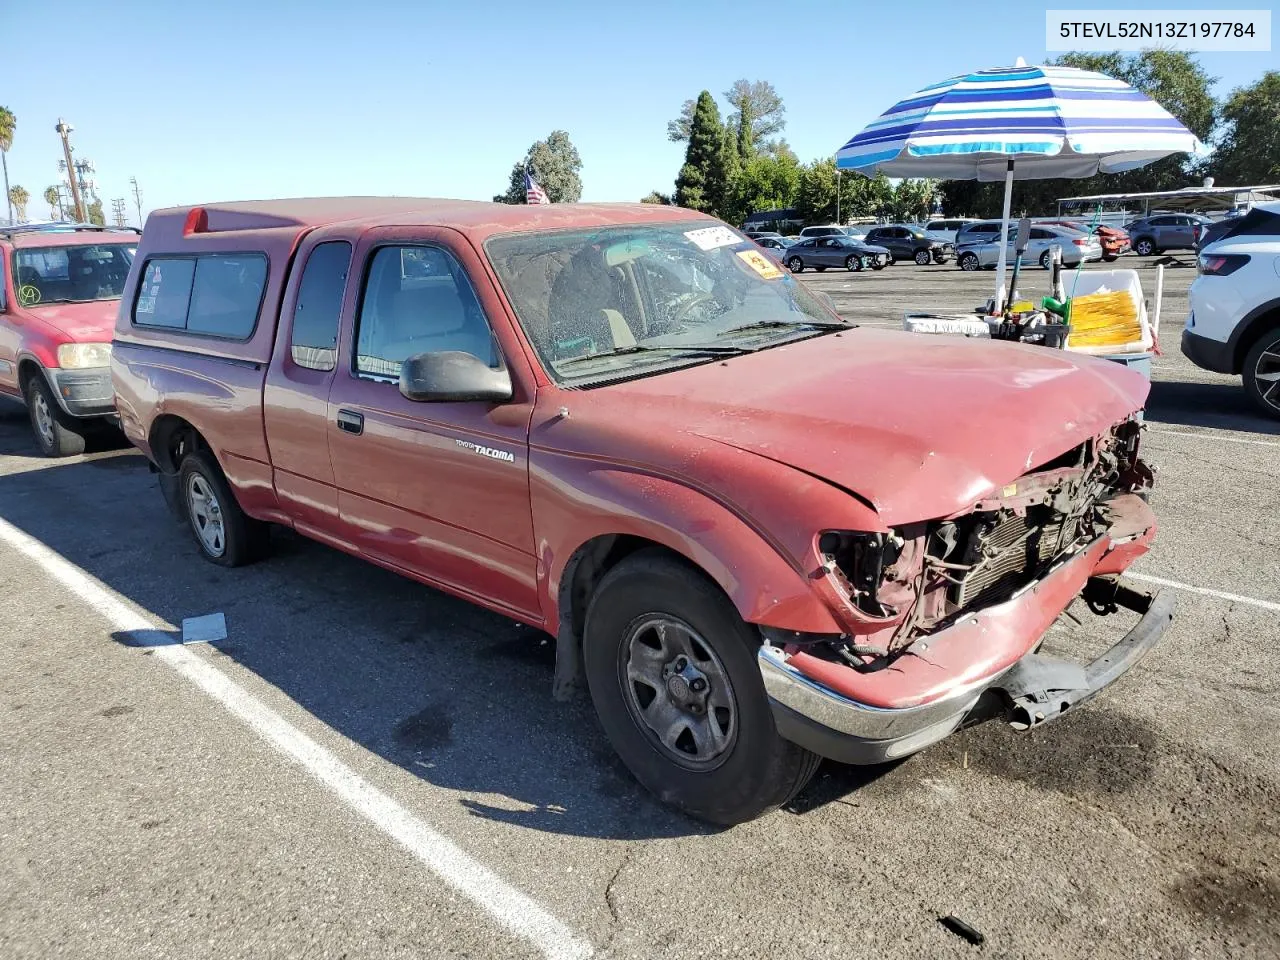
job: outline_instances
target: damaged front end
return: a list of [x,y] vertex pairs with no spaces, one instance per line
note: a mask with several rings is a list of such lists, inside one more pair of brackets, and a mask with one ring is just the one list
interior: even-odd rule
[[[1118,575],[1149,547],[1156,527],[1146,500],[1153,474],[1138,456],[1141,423],[1132,418],[1037,467],[954,515],[881,532],[825,531],[817,537],[815,583],[841,615],[846,632],[837,636],[797,635],[765,628],[759,661],[781,731],[823,754],[850,762],[872,762],[906,755],[944,737],[961,724],[1002,714],[1020,728],[1047,722],[1112,682],[1154,643],[1171,618],[1171,603],[1123,584]],[[1082,592],[1094,613],[1105,614],[1124,606],[1143,615],[1141,623],[1096,663],[1081,667],[1034,653],[1050,626]]]

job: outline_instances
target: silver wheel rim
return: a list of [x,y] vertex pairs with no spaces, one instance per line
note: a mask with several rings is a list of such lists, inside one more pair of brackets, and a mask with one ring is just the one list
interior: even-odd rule
[[52,447],[55,441],[53,416],[46,398],[43,392],[37,389],[35,393],[34,400],[32,407],[35,426],[40,438],[46,446]]
[[736,698],[726,670],[713,649],[689,625],[667,614],[638,617],[629,627],[620,648],[619,673],[627,708],[637,726],[664,756],[684,768],[709,771],[723,763],[736,741],[738,727]]
[[963,258],[961,264],[963,270],[971,272],[977,268],[977,262],[975,257],[968,256]]
[[797,258],[792,258],[788,264],[790,271],[794,273],[799,273],[802,269],[802,262]]
[[186,488],[188,511],[193,529],[204,550],[212,557],[222,557],[226,548],[224,521],[220,504],[208,481],[200,475],[193,473],[188,479]]
[[1260,397],[1272,410],[1280,411],[1280,338],[1270,344],[1259,356],[1253,374]]
[[928,265],[931,259],[931,255],[926,252],[922,252],[915,255],[915,260],[918,265]]

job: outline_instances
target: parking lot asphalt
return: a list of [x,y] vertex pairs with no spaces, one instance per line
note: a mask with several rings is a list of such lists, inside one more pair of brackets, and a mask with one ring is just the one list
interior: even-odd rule
[[[172,520],[140,455],[112,447],[61,462],[38,459],[23,410],[0,406],[0,784],[0,957],[507,957],[543,955],[621,957],[1264,957],[1280,955],[1280,532],[1280,425],[1251,411],[1237,380],[1197,371],[1177,351],[1192,269],[1166,274],[1162,356],[1156,359],[1144,448],[1160,470],[1154,504],[1163,526],[1156,548],[1135,569],[1178,595],[1175,625],[1131,674],[1079,712],[1026,736],[987,723],[895,765],[861,769],[828,764],[789,808],[722,832],[675,815],[646,796],[612,755],[587,701],[551,701],[552,644],[540,634],[289,533],[278,532],[270,560],[230,571],[202,562],[186,530]],[[904,308],[964,309],[986,298],[994,275],[901,264],[879,273],[803,275],[859,323],[898,326]],[[1050,649],[1086,656],[1128,628],[1122,616],[1099,620],[1078,604],[1081,626],[1064,621],[1050,633]],[[222,611],[229,637],[211,645],[165,648],[155,636],[126,629],[135,620],[165,632],[187,617]],[[974,948],[937,923],[951,913],[984,933],[985,944]],[[1139,267],[1148,295],[1155,289],[1151,262],[1128,257],[1118,265]],[[1047,274],[1030,270],[1023,293],[1047,293]]]

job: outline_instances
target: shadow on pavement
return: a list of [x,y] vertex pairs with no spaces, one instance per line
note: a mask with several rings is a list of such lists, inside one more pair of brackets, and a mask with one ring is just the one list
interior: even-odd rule
[[1247,397],[1238,377],[1214,382],[1184,381],[1153,381],[1146,413],[1147,421],[1175,425],[1216,428],[1275,436],[1280,436],[1280,421],[1270,419],[1261,413]]

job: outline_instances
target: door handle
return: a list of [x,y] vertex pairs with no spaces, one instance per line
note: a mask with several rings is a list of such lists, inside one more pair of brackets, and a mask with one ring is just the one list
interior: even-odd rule
[[364,419],[363,415],[357,412],[343,409],[340,409],[337,414],[336,422],[339,429],[352,434],[357,435],[363,433]]

